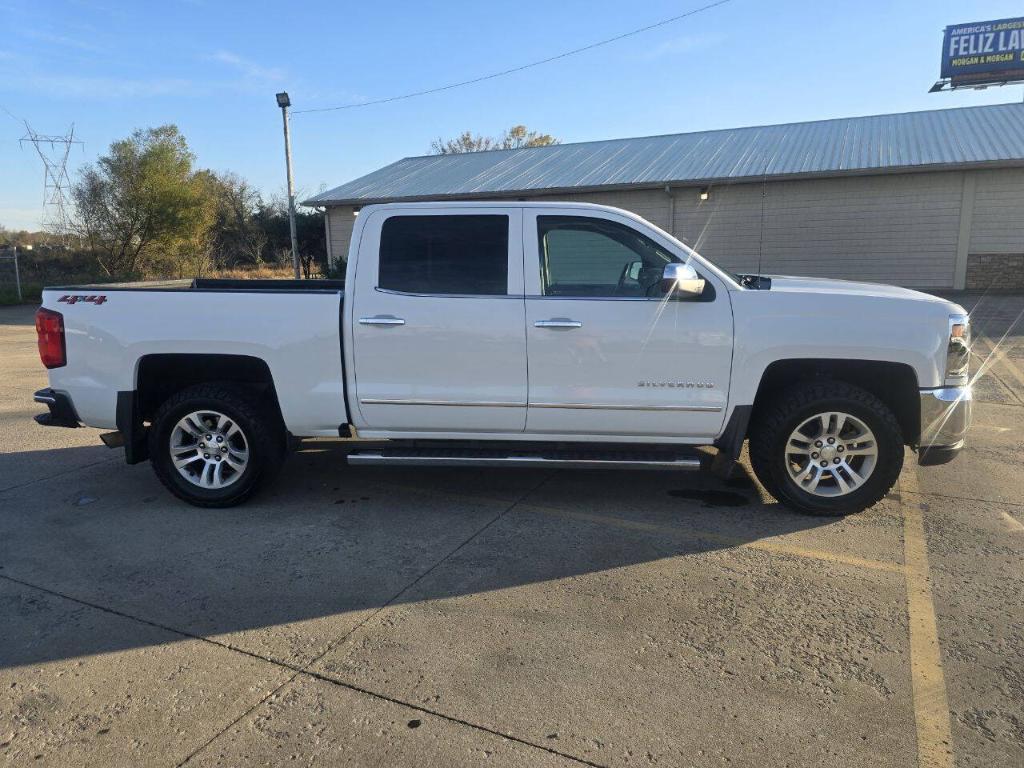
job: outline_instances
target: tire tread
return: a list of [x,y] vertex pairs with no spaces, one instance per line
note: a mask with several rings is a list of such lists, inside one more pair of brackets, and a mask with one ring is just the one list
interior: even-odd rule
[[[171,396],[159,408],[153,418],[149,434],[149,449],[154,471],[161,483],[175,496],[195,506],[203,508],[224,508],[242,503],[277,472],[284,459],[283,442],[276,433],[278,429],[267,416],[266,410],[246,391],[227,383],[210,382],[191,386]],[[195,400],[216,401],[237,412],[247,422],[245,429],[251,452],[259,462],[255,478],[239,489],[237,493],[220,498],[207,498],[184,491],[173,476],[174,469],[163,461],[164,454],[160,452],[159,435],[163,432],[162,425],[168,414],[178,407]]]
[[[863,389],[847,382],[826,379],[794,385],[780,394],[758,413],[750,431],[749,454],[755,475],[768,492],[779,501],[800,512],[828,516],[841,516],[866,509],[884,498],[895,483],[902,469],[903,449],[902,431],[895,415],[878,397]],[[886,440],[897,459],[885,462],[880,458],[874,473],[863,488],[848,496],[831,498],[815,497],[812,503],[788,491],[785,470],[775,453],[780,433],[786,430],[796,414],[814,405],[834,401],[852,402],[869,411],[881,422],[881,430],[871,426],[877,441]],[[859,492],[870,487],[871,493]]]

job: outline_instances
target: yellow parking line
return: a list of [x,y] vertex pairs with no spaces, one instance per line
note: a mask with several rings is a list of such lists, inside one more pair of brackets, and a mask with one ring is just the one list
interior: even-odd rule
[[[736,546],[889,572],[904,572],[907,586],[911,677],[919,768],[953,768],[953,753],[950,715],[932,592],[923,517],[920,502],[903,499],[905,565],[877,561],[802,547],[775,540],[747,541],[707,531],[676,525],[662,525],[574,511],[524,502],[520,506],[551,514],[633,530],[683,534]],[[912,496],[920,497],[915,467],[906,467],[901,480],[901,490]],[[494,502],[498,499],[403,486],[407,490],[442,496]],[[1024,532],[1024,526],[1004,512],[1004,518]]]
[[777,554],[783,554],[870,569],[899,573],[903,571],[903,567],[899,564],[867,559],[799,546],[771,539],[757,540],[747,540],[681,525],[663,525],[630,520],[607,516],[536,505],[527,502],[522,504],[520,508],[530,508],[550,514],[627,529],[664,533],[680,534],[737,547],[760,550]]
[[[920,768],[953,768],[953,757],[949,707],[943,670],[929,570],[927,547],[921,504],[908,499],[904,504],[904,535],[910,645],[910,658],[914,712],[917,735],[918,763]],[[907,468],[901,482],[916,490],[916,468]]]

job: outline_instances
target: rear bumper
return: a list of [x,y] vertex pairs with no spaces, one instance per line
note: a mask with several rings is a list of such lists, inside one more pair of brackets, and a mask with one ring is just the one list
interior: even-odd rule
[[941,464],[951,461],[962,448],[971,422],[973,393],[970,386],[920,390],[921,416],[921,432],[919,448],[919,464],[927,466]]
[[45,404],[49,408],[47,413],[39,414],[34,417],[36,422],[44,426],[55,426],[71,428],[76,428],[80,426],[80,421],[69,395],[49,388],[45,388],[34,392],[34,402]]

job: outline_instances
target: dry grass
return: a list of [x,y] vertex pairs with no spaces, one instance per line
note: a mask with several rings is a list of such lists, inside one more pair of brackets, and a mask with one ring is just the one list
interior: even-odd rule
[[[117,282],[116,278],[100,275],[80,275],[76,273],[69,275],[47,275],[46,279],[41,280],[37,277],[26,281],[23,275],[22,288],[22,301],[39,303],[44,285],[74,284],[97,284]],[[292,265],[265,265],[258,267],[237,267],[206,273],[203,277],[219,279],[293,279]],[[0,306],[18,304],[19,300],[13,281],[4,282],[0,279]],[[153,275],[135,279],[170,279],[165,275]]]
[[208,276],[213,278],[234,279],[291,279],[293,275],[292,265],[264,265],[259,267],[241,267],[225,269],[213,272]]

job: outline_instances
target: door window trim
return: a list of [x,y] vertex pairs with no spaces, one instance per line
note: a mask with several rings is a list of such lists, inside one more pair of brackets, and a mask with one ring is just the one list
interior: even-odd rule
[[517,299],[522,300],[525,294],[457,294],[435,293],[409,292],[383,288],[375,285],[374,290],[380,293],[407,297],[428,298],[476,299],[495,299],[499,300],[510,299]]
[[[567,296],[544,294],[541,267],[542,252],[538,219],[543,216],[553,216],[591,218],[615,223],[634,230],[649,239],[673,257],[675,263],[691,264],[705,282],[705,289],[701,296],[689,298],[681,297],[668,299],[673,302],[688,303],[708,303],[716,300],[718,291],[716,276],[709,278],[709,271],[699,259],[686,257],[677,253],[673,247],[668,246],[652,233],[648,234],[632,220],[605,211],[598,215],[588,208],[575,208],[570,204],[563,207],[547,209],[524,208],[522,220],[523,234],[523,255],[524,295],[527,300],[639,302],[662,302],[666,300],[665,296],[606,296]],[[537,283],[534,288],[540,293],[530,293],[527,285],[531,274],[536,275]],[[530,270],[526,262],[532,255],[537,265]]]

